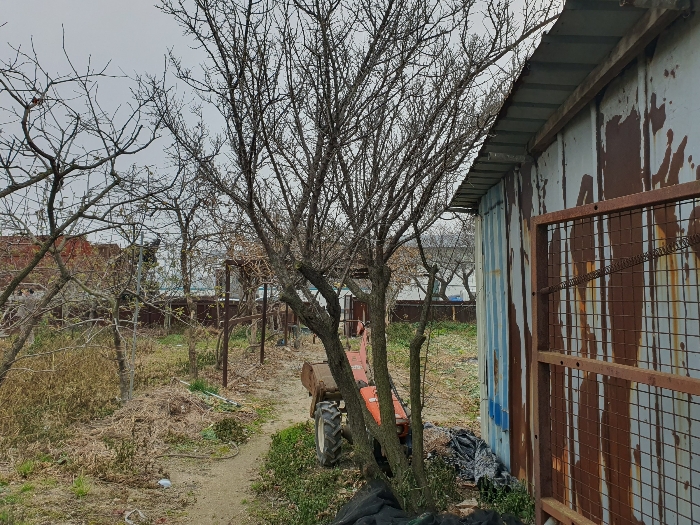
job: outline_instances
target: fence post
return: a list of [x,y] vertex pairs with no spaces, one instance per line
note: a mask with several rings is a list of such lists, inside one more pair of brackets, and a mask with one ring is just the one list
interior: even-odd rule
[[267,294],[268,286],[266,282],[264,285],[264,291],[262,307],[262,323],[261,336],[260,359],[260,364],[264,364],[264,358],[265,340],[266,332],[267,310]]
[[230,311],[229,312],[230,302],[230,267],[227,261],[225,264],[225,293],[224,316],[223,360],[223,378],[222,383],[224,388],[227,388],[228,362],[229,325]]

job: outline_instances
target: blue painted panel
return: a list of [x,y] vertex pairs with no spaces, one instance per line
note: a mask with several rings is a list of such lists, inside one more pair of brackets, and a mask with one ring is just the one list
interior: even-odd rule
[[504,464],[510,468],[510,461],[508,368],[509,364],[508,337],[508,306],[507,243],[506,230],[507,226],[504,187],[502,182],[492,188],[482,199],[480,205],[480,215],[482,219],[483,279],[483,290],[485,306],[485,317],[478,320],[480,329],[485,335],[480,357],[484,361],[488,396],[488,421],[482,420],[482,432],[491,447]]

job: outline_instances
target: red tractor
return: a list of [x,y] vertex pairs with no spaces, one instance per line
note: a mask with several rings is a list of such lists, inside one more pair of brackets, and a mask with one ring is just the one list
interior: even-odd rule
[[[330,467],[337,463],[340,457],[342,436],[350,439],[349,431],[343,424],[343,414],[347,415],[342,396],[333,378],[327,360],[319,363],[304,363],[301,375],[301,382],[309,392],[311,399],[310,415],[315,421],[316,450],[319,463],[323,466]],[[358,335],[362,336],[359,351],[346,350],[346,355],[352,369],[354,377],[369,411],[377,423],[381,424],[376,388],[368,378],[367,349],[369,331],[361,321],[351,321],[358,323]],[[395,393],[392,393],[395,416],[395,423],[400,441],[410,449],[410,424],[406,409]],[[375,453],[382,453],[375,444]]]

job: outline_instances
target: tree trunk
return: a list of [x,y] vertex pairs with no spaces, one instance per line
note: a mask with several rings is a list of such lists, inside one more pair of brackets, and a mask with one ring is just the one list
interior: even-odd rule
[[471,290],[471,289],[469,285],[469,280],[470,276],[474,273],[474,267],[467,272],[462,272],[462,278],[463,284],[466,290],[469,297],[469,300],[473,302],[477,299]]
[[112,305],[112,327],[113,343],[118,369],[121,402],[125,402],[129,400],[129,383],[130,367],[127,361],[126,353],[123,346],[123,340],[119,328],[119,315],[120,305],[119,298],[116,298]]
[[369,313],[371,330],[372,358],[373,371],[380,411],[381,423],[377,431],[376,437],[380,443],[390,465],[392,472],[397,479],[402,479],[408,468],[408,462],[398,437],[395,424],[395,412],[392,399],[392,389],[388,370],[385,315],[386,307],[386,294],[392,272],[386,264],[379,267],[370,267],[369,272],[372,289],[370,296]]
[[196,304],[190,292],[186,293],[186,300],[189,313],[189,325],[186,331],[186,336],[188,348],[189,370],[189,374],[193,379],[198,377],[197,355],[196,351],[197,333],[197,325],[198,321],[196,315]]
[[[410,395],[412,442],[413,449],[411,466],[419,489],[422,493],[428,507],[435,509],[435,503],[433,495],[430,491],[427,476],[425,471],[423,431],[421,388],[421,350],[426,338],[424,334],[431,305],[432,297],[428,294],[424,301],[418,326],[409,348],[410,374]],[[430,271],[428,286],[430,290],[438,267],[432,267]]]
[[304,304],[293,285],[286,287],[281,297],[292,309],[298,318],[302,322],[319,337],[325,349],[330,370],[341,392],[348,414],[348,423],[353,439],[355,461],[365,477],[369,479],[383,476],[374,457],[367,435],[367,428],[376,426],[361,396],[339,334],[341,311],[339,299],[323,275],[309,268],[301,266],[299,270],[309,282],[317,288],[327,302],[325,312],[317,310]]
[[42,318],[45,310],[53,299],[59,294],[62,289],[71,278],[66,275],[61,275],[52,286],[42,297],[28,314],[23,321],[19,332],[11,347],[4,352],[3,358],[0,364],[0,388],[4,382],[10,369],[27,341],[32,335],[34,329]]
[[189,312],[189,323],[185,332],[188,348],[189,374],[191,378],[197,378],[198,374],[196,347],[196,330],[198,321],[197,318],[196,305],[191,293],[191,262],[189,258],[188,243],[188,237],[182,232],[183,236],[182,240],[180,256],[180,264],[183,292]]

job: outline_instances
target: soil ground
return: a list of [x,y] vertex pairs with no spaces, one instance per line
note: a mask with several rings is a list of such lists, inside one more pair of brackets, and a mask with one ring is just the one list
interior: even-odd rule
[[213,462],[207,465],[186,465],[181,462],[173,462],[171,466],[171,481],[175,484],[196,487],[197,499],[179,522],[186,523],[235,524],[252,523],[246,503],[253,497],[250,491],[250,486],[260,468],[261,459],[269,448],[271,437],[274,433],[309,418],[309,396],[299,380],[299,373],[304,360],[323,360],[322,349],[316,346],[308,346],[295,353],[292,359],[282,362],[276,373],[261,385],[256,393],[259,396],[268,396],[275,400],[275,409],[273,419],[263,423],[259,434],[255,434],[249,442],[240,446],[240,453],[234,458]]

